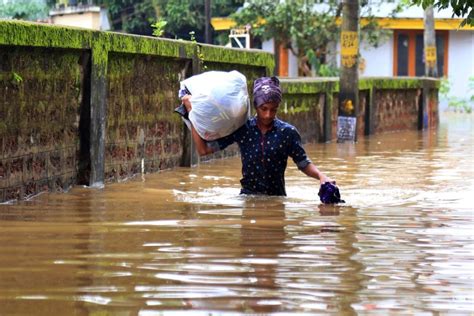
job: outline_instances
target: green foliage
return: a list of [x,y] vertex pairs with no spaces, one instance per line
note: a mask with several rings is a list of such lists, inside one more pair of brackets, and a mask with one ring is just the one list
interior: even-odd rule
[[195,32],[193,31],[191,31],[190,33],[189,31],[190,39],[196,46],[196,49],[197,55],[201,69],[206,70],[207,70],[207,66],[204,63],[205,59],[204,55],[201,50],[201,48],[197,43],[195,36]]
[[[95,0],[95,3],[106,6],[109,10],[113,30],[136,34],[147,35],[151,35],[159,29],[162,30],[161,37],[189,39],[189,31],[196,31],[196,40],[202,42],[204,37],[205,21],[204,0],[99,0]],[[220,16],[226,16],[233,12],[243,4],[244,0],[211,0],[211,11],[213,17]],[[156,24],[164,21],[168,22],[164,25]]]
[[144,35],[152,35],[153,31],[151,24],[156,21],[157,11],[157,4],[158,0],[94,0],[96,4],[105,6],[108,10],[111,18],[112,29],[116,31],[121,31],[129,33]]
[[290,49],[299,61],[299,68],[304,75],[310,76],[310,70],[307,64],[310,63],[315,67],[320,63],[324,63],[325,59],[327,43],[337,40],[338,36],[338,27],[334,18],[338,13],[339,7],[335,1],[329,1],[329,5],[322,10],[314,10],[317,1],[313,0],[274,1],[270,0],[255,0],[253,1],[248,1],[243,10],[231,16],[236,20],[237,24],[242,26],[248,24],[252,25],[252,34],[265,40],[271,38],[275,38],[277,42]]
[[152,24],[151,25],[154,30],[153,31],[153,35],[159,37],[161,37],[164,33],[164,29],[167,23],[167,21],[159,19],[156,23]]
[[31,0],[9,0],[5,1],[0,1],[0,18],[16,19],[25,20],[32,20],[32,21],[46,18],[48,14],[48,7],[44,1],[38,0],[33,1]]
[[18,85],[22,83],[23,82],[23,78],[17,73],[16,72],[12,72],[12,83],[16,85]]
[[413,5],[421,5],[424,9],[431,5],[439,9],[437,10],[445,9],[450,7],[453,11],[453,17],[465,18],[461,24],[461,27],[467,24],[474,27],[474,0],[411,0]]
[[441,77],[440,84],[439,92],[442,96],[446,96],[449,94],[450,88],[450,83],[447,77],[443,77],[442,79]]
[[[187,39],[191,39],[188,36],[190,32],[194,32],[194,39],[199,42],[204,42],[204,37],[205,25],[206,21],[205,14],[205,1],[203,0],[198,1],[194,0],[157,0],[157,17],[168,22],[164,29],[166,37]],[[211,13],[212,17],[227,16],[238,9],[244,2],[244,0],[211,0]]]
[[442,97],[448,100],[448,108],[456,112],[460,112],[471,113],[473,109],[474,101],[474,77],[469,77],[468,92],[468,98],[462,98],[455,96],[449,95],[451,84],[445,76],[441,81],[439,92]]
[[[311,76],[311,71],[307,65],[311,65],[315,74],[328,73],[337,73],[335,69],[327,67],[320,70],[321,65],[325,65],[329,54],[337,54],[327,49],[329,43],[338,41],[340,34],[340,28],[335,19],[340,16],[342,9],[341,1],[329,0],[322,3],[318,0],[299,0],[285,1],[263,0],[248,0],[241,11],[232,15],[239,26],[252,25],[252,34],[264,40],[272,38],[286,47],[290,48],[294,55],[298,57],[300,73],[307,76]],[[361,27],[362,38],[372,46],[376,46],[383,40],[388,37],[386,32],[381,29],[371,14],[371,7],[366,0],[362,5],[364,10],[364,17],[368,17],[368,24]],[[396,10],[401,10],[399,5]]]
[[326,77],[334,77],[339,76],[339,68],[321,62],[320,58],[315,54],[314,50],[310,49],[306,51],[306,57],[309,63],[314,67],[314,71],[317,76]]
[[321,64],[321,65],[318,70],[318,75],[322,77],[338,77],[340,73],[340,72],[339,68],[330,66],[330,65],[325,64]]

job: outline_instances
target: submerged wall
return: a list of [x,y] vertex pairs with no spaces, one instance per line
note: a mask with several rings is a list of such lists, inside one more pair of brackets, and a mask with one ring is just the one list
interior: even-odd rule
[[[180,80],[206,70],[238,70],[247,76],[249,88],[255,78],[273,73],[273,55],[259,51],[230,49],[188,42],[121,34],[100,32],[40,24],[0,20],[0,201],[24,199],[46,190],[63,191],[75,184],[101,186],[105,182],[122,180],[141,172],[153,172],[178,166],[189,166],[197,161],[188,131],[177,114],[172,112],[178,104],[177,93]],[[361,105],[358,111],[359,133],[367,134],[398,129],[416,128],[436,124],[437,106],[436,92],[423,103],[423,87],[427,81],[416,79],[395,80],[391,79],[361,80]],[[296,125],[301,133],[305,142],[329,141],[335,139],[338,83],[336,79],[310,80],[282,80],[284,99],[280,116]],[[237,152],[234,147],[212,157],[233,155]]]
[[23,199],[45,190],[63,191],[74,184],[101,186],[104,182],[121,180],[140,172],[153,172],[181,165],[190,165],[192,148],[189,135],[178,115],[172,112],[179,102],[177,95],[180,80],[201,72],[204,68],[222,70],[236,69],[246,75],[250,82],[273,71],[273,56],[259,51],[244,51],[180,41],[94,31],[15,21],[0,21],[0,202],[15,199]]
[[[359,106],[356,111],[357,121],[357,136],[368,135],[376,133],[400,130],[432,128],[438,125],[438,97],[439,81],[431,78],[412,78],[404,77],[384,78],[360,78],[359,83]],[[325,142],[337,139],[338,95],[339,86],[337,78],[315,78],[313,79],[283,79],[281,82],[284,95],[279,114],[281,118],[297,126],[304,142]]]

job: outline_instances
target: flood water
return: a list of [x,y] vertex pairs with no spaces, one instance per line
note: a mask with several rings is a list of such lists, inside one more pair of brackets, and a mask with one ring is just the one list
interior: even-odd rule
[[306,146],[311,159],[330,176],[336,179],[346,204],[338,206],[322,206],[317,196],[318,184],[298,171],[290,161],[286,176],[288,197],[239,197],[240,162],[239,158],[215,161],[192,168],[180,168],[109,185],[102,190],[75,187],[68,194],[43,194],[28,201],[0,205],[0,315],[195,315],[262,314],[407,315],[470,314],[474,313],[474,217],[474,123],[472,115],[444,114],[438,130],[389,133],[361,139],[356,145],[331,143]]

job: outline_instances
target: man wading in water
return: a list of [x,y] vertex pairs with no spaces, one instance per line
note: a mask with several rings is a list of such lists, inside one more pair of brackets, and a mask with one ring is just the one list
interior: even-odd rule
[[[256,80],[253,87],[254,105],[257,115],[247,120],[245,124],[229,136],[208,142],[202,139],[192,126],[192,136],[200,156],[204,156],[225,148],[235,142],[238,144],[241,154],[242,165],[241,194],[257,194],[286,196],[284,175],[287,164],[288,157],[291,157],[299,169],[308,176],[319,180],[321,184],[334,181],[325,175],[309,160],[301,143],[301,138],[296,128],[289,124],[276,118],[277,111],[282,98],[279,80],[275,77],[263,77]],[[187,94],[181,99],[188,112],[192,111],[191,96]]]

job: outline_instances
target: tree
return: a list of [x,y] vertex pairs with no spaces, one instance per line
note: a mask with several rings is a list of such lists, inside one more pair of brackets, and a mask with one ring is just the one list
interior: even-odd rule
[[[189,39],[191,31],[195,32],[195,38],[197,42],[205,42],[205,25],[206,21],[205,10],[205,0],[195,1],[197,0],[158,0],[159,6],[157,17],[158,19],[166,21],[165,33],[165,37]],[[211,0],[211,13],[213,17],[220,16],[227,16],[236,11],[239,7],[243,5],[244,0]]]
[[158,0],[97,0],[93,1],[98,5],[103,5],[108,9],[110,16],[112,29],[116,31],[120,31],[128,33],[143,35],[151,35],[153,31],[151,24],[156,21],[156,19],[158,8]]
[[[145,35],[152,35],[153,29],[151,25],[158,21],[162,23],[166,22],[163,28],[163,37],[175,38],[190,39],[189,32],[194,31],[196,40],[200,42],[204,41],[205,24],[206,20],[205,15],[205,0],[98,0],[94,0],[96,4],[103,5],[108,8],[111,17],[112,29],[129,33]],[[243,4],[244,0],[211,0],[211,11],[214,16],[226,16],[233,12]]]
[[[336,0],[297,0],[285,1],[263,0],[248,0],[241,11],[232,15],[238,25],[244,26],[248,24],[252,25],[252,34],[264,40],[273,38],[285,47],[289,48],[298,59],[299,73],[305,76],[311,76],[311,66],[317,74],[323,74],[323,70],[327,70],[326,64],[329,56],[328,44],[338,40],[340,28],[337,21],[341,14],[342,6],[340,1]],[[364,12],[368,22],[361,29],[362,37],[372,45],[376,46],[386,33],[380,28],[371,14],[371,8],[367,1],[361,4],[365,8]],[[401,10],[398,6],[396,10]],[[379,5],[383,5],[382,1]]]
[[5,18],[27,20],[34,20],[43,19],[47,17],[48,13],[48,7],[44,1],[40,0],[7,0],[6,2],[0,1],[0,18]]
[[453,17],[459,17],[464,19],[460,26],[463,26],[467,24],[474,27],[474,0],[411,0],[411,4],[420,5],[425,9],[430,6],[438,8],[438,10],[445,9],[451,7],[453,11]]

